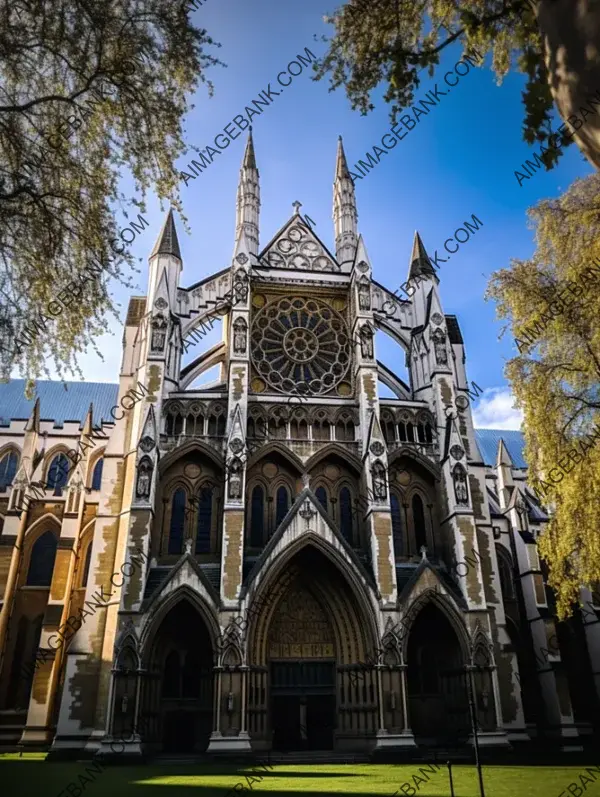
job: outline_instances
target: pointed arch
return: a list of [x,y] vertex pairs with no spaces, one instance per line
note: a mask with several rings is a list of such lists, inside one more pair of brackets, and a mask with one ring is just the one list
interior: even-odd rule
[[53,529],[46,529],[37,538],[31,547],[29,557],[26,579],[26,586],[46,587],[51,588],[54,567],[58,545],[58,536]]
[[468,663],[470,656],[470,638],[462,614],[447,594],[442,594],[438,589],[428,588],[419,595],[408,608],[407,620],[405,624],[406,632],[403,638],[402,645],[403,659],[407,661],[407,652],[410,635],[420,613],[427,605],[432,604],[441,611],[449,622],[457,637],[464,663]]
[[141,631],[139,645],[141,667],[148,667],[153,641],[162,622],[169,612],[182,601],[188,601],[199,614],[207,628],[213,650],[216,651],[220,633],[219,625],[215,608],[206,601],[203,596],[187,584],[183,584],[174,591],[163,597],[153,606]]
[[281,455],[296,472],[299,476],[305,471],[305,467],[301,459],[293,452],[286,447],[281,441],[271,440],[257,450],[252,453],[247,462],[247,471],[258,462],[267,456],[275,453]]
[[396,461],[402,457],[412,460],[418,465],[425,469],[434,480],[440,480],[441,476],[441,470],[439,466],[423,455],[413,447],[401,445],[398,449],[394,450],[389,456],[388,461],[388,468],[391,472]]
[[312,455],[303,467],[303,471],[309,472],[323,460],[335,455],[342,459],[346,465],[350,466],[357,476],[362,475],[362,464],[361,460],[347,449],[333,441],[319,449],[319,451]]
[[91,470],[91,482],[90,486],[92,490],[100,490],[103,470],[103,466],[104,458],[102,453],[95,461]]
[[[36,536],[43,532],[42,527],[46,528],[52,526],[59,536],[61,528],[61,523],[54,514],[47,512],[31,524],[31,526],[27,529],[25,538],[28,545],[32,545],[35,540]],[[94,522],[93,518],[90,522]]]
[[268,623],[282,593],[279,587],[284,580],[284,575],[293,563],[293,558],[305,548],[312,547],[324,555],[339,572],[347,584],[359,606],[365,626],[368,641],[372,648],[376,647],[378,639],[378,628],[376,616],[376,598],[374,593],[370,594],[359,578],[356,563],[347,559],[328,542],[313,531],[307,531],[289,545],[272,561],[266,560],[262,562],[260,567],[255,567],[249,576],[244,596],[249,610],[255,602],[259,604],[270,604],[270,608],[251,617],[248,631],[249,635],[256,631],[257,627],[264,622]]
[[10,444],[0,449],[0,493],[5,491],[12,484],[17,473],[20,461],[20,452],[18,448],[12,444]]
[[59,451],[50,459],[46,471],[45,480],[46,490],[54,490],[54,495],[58,496],[62,496],[62,491],[67,485],[69,477],[73,468],[73,463],[64,451]]
[[160,460],[158,467],[158,471],[160,475],[164,474],[168,469],[180,459],[193,452],[197,452],[208,457],[219,470],[224,470],[224,461],[222,456],[211,446],[199,439],[195,438],[169,452]]

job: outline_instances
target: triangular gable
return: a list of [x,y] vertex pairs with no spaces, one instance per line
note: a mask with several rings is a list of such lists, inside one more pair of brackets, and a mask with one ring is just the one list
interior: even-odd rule
[[[254,592],[263,577],[269,573],[274,562],[304,535],[331,546],[341,559],[345,560],[350,572],[357,574],[364,589],[370,588],[379,598],[379,592],[371,575],[367,572],[359,558],[343,536],[312,491],[307,486],[299,495],[283,521],[271,538],[250,572],[241,592],[242,600],[249,592]],[[311,514],[309,520],[300,513],[308,510]]]
[[341,269],[335,258],[306,222],[302,218],[299,214],[293,214],[264,249],[259,258],[262,264],[274,268],[283,268],[297,270],[340,273]]
[[208,604],[218,609],[221,604],[219,596],[194,558],[186,552],[170,571],[165,579],[148,600],[143,602],[141,610],[145,612],[149,611],[152,606],[158,606],[163,600],[182,586],[185,585],[206,600]]
[[409,608],[423,595],[429,591],[433,591],[450,600],[453,606],[459,609],[467,609],[464,600],[458,601],[458,597],[447,585],[439,572],[433,568],[428,559],[423,559],[415,570],[411,577],[399,593],[398,598],[399,605],[403,605]]

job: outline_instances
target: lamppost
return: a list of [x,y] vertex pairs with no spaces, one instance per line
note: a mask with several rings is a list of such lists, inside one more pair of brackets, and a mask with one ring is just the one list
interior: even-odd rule
[[[478,772],[479,788],[481,797],[485,797],[485,793],[479,751],[478,735],[479,727],[475,697],[475,688],[473,675],[476,670],[480,669],[475,663],[475,653],[483,649],[480,642],[476,649],[473,641],[470,646],[470,663],[465,667],[467,680],[467,690],[473,739],[476,767]],[[492,646],[490,642],[486,654],[489,663]]]

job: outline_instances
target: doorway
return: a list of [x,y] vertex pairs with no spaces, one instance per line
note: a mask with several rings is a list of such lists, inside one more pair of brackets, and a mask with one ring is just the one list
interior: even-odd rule
[[158,752],[187,754],[204,752],[207,748],[213,727],[213,658],[211,642],[207,627],[199,613],[187,599],[183,598],[165,615],[154,637],[150,659],[150,667],[143,680],[140,715],[153,718],[144,734],[144,741],[152,744]]
[[273,735],[273,749],[278,751],[325,750],[333,750],[335,718],[335,663],[321,660],[303,660],[299,661],[275,661],[271,663],[271,724]]
[[421,610],[410,633],[408,648],[408,684],[410,724],[416,737],[424,744],[459,744],[466,740],[470,731],[470,718],[465,676],[465,669],[459,641],[454,630],[442,612],[431,603]]

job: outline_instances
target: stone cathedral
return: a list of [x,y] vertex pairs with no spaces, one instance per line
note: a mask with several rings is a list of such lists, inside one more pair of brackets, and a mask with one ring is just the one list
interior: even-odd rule
[[[25,400],[20,379],[0,385],[0,745],[47,749],[55,757],[292,753],[423,756],[423,748],[473,750],[475,734],[481,748],[582,750],[599,731],[600,651],[597,593],[581,588],[582,607],[567,623],[554,622],[554,600],[535,543],[549,516],[528,487],[521,433],[474,429],[468,397],[465,350],[457,317],[444,312],[436,275],[418,233],[407,255],[409,277],[420,276],[413,298],[405,302],[375,280],[366,245],[358,232],[356,199],[340,139],[333,188],[334,253],[318,238],[297,202],[285,223],[266,245],[259,243],[260,182],[251,135],[246,145],[237,192],[235,241],[230,264],[187,288],[179,285],[183,264],[172,211],[150,256],[147,296],[131,298],[126,318],[119,384],[38,382],[36,401]],[[404,352],[409,384],[377,359],[374,331],[386,333]],[[210,346],[201,338],[218,316],[223,340]],[[203,373],[218,365],[218,379],[194,387]],[[196,340],[190,364],[181,365],[189,340]]]

